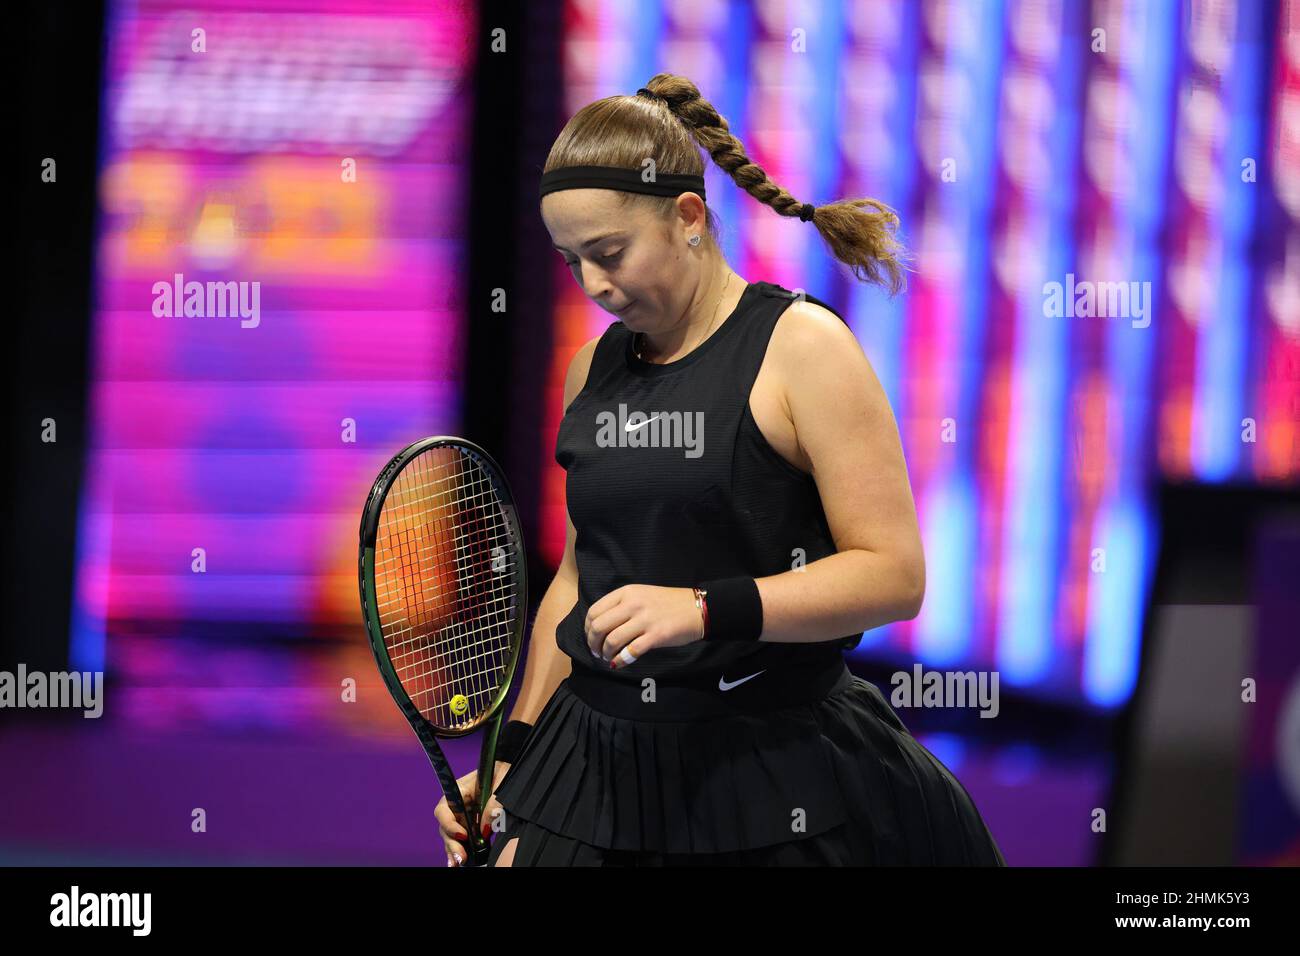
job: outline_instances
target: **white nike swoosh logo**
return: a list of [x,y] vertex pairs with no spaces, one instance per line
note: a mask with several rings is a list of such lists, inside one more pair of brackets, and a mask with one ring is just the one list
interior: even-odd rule
[[634,424],[629,422],[625,427],[625,432],[630,432],[650,423],[656,420],[662,415],[656,415],[655,417],[639,423]]
[[765,672],[766,671],[759,671],[741,679],[731,682],[727,682],[724,676],[720,676],[718,687],[720,691],[728,691]]

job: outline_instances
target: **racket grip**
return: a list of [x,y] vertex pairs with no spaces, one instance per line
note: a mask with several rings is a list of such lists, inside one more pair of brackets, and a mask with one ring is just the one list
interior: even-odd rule
[[465,813],[467,824],[466,859],[462,866],[467,867],[483,866],[487,864],[489,855],[491,851],[491,843],[482,835],[481,808],[477,801],[468,801],[465,807]]
[[469,857],[467,864],[473,866],[487,866],[492,847],[491,843],[482,837],[477,824],[470,834],[470,847],[466,848]]
[[486,865],[491,849],[491,844],[482,832],[483,814],[491,797],[495,780],[496,755],[498,739],[501,731],[505,710],[503,705],[486,724],[477,777],[478,799],[469,802],[465,812],[470,826],[468,834],[469,840],[467,864],[473,866]]

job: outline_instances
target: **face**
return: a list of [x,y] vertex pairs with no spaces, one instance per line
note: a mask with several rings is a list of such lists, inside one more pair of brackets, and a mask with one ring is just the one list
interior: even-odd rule
[[541,200],[541,214],[556,248],[585,294],[633,330],[652,332],[668,326],[686,312],[702,266],[702,258],[686,241],[690,235],[705,233],[704,204],[694,193],[677,196],[676,213],[667,223],[645,206],[620,204],[620,193],[603,189],[571,189],[549,194]]

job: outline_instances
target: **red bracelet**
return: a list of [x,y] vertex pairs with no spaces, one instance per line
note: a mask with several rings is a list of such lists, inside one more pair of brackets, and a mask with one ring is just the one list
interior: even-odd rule
[[708,638],[708,622],[707,591],[698,587],[693,588],[696,600],[696,606],[700,609],[704,628],[701,640]]

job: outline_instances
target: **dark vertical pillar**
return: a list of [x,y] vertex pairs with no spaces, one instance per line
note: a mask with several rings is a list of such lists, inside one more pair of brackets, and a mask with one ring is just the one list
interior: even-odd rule
[[[78,509],[86,447],[87,403],[98,139],[104,6],[102,2],[58,3],[27,0],[6,8],[6,24],[16,42],[11,50],[19,84],[8,105],[16,114],[16,146],[9,184],[16,186],[18,218],[14,230],[17,278],[5,307],[6,408],[8,419],[4,441],[6,485],[0,633],[0,669],[10,670],[20,661],[32,669],[59,670],[67,668],[71,601],[74,586]],[[45,420],[53,420],[57,441],[41,440]],[[42,182],[43,163],[54,160],[55,181]]]
[[[560,58],[564,4],[558,0],[520,4],[489,4],[481,7],[470,199],[467,316],[468,363],[464,415],[465,436],[484,446],[501,461],[516,496],[525,538],[530,550],[531,602],[535,607],[553,570],[542,567],[537,550],[540,528],[539,438],[545,413],[541,401],[552,344],[550,272],[545,254],[550,241],[538,212],[537,180],[560,121],[562,97]],[[492,52],[495,30],[504,31],[505,52]],[[506,311],[493,312],[494,292],[504,290]]]

